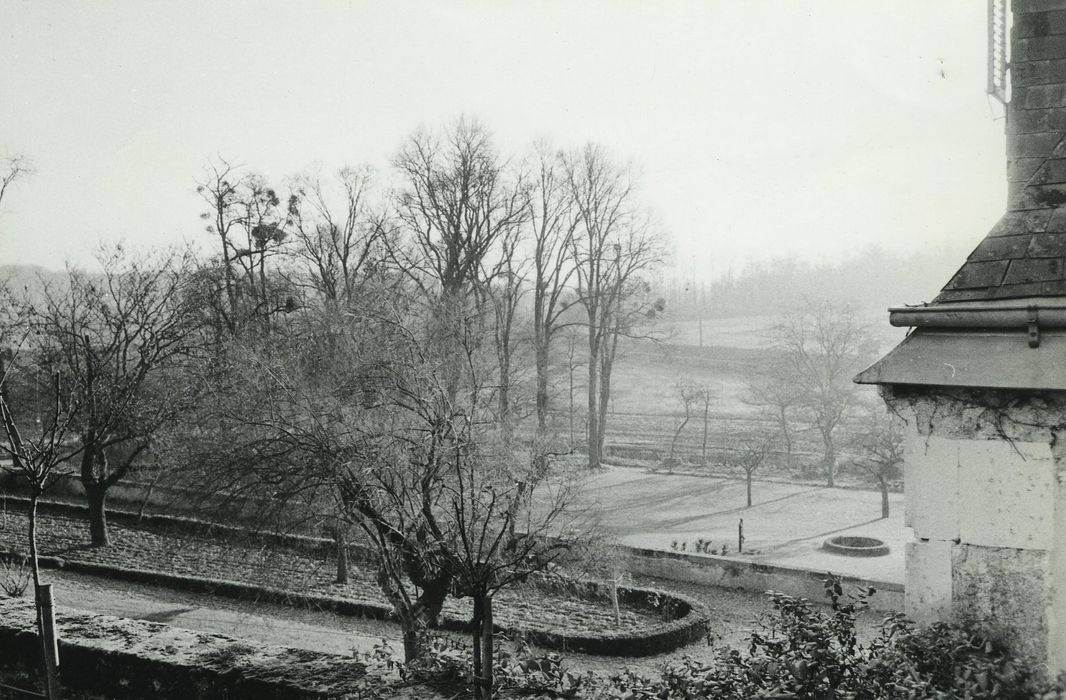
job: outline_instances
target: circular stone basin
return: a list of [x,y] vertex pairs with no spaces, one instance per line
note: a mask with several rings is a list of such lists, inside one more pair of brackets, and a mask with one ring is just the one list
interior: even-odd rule
[[872,537],[848,536],[837,536],[826,540],[823,544],[823,549],[829,552],[846,556],[865,557],[883,556],[889,554],[890,548],[883,541]]

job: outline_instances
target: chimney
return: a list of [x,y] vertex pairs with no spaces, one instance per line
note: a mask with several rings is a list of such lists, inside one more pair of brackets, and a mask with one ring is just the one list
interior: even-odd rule
[[907,546],[905,592],[907,613],[919,621],[950,620],[976,623],[1053,676],[1066,670],[1066,0],[1013,0],[1010,73],[1012,92],[1007,108],[1008,209],[931,303],[890,309],[890,324],[914,328],[903,342],[856,378],[856,382],[879,385],[883,399],[908,422],[905,458],[905,524],[913,529],[914,540]]

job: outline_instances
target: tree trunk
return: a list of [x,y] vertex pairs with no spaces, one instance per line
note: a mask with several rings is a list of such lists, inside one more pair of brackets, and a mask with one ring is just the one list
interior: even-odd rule
[[747,507],[752,507],[752,472],[748,471],[746,474],[746,503]]
[[542,435],[547,433],[548,392],[549,348],[546,338],[540,338],[536,350],[536,405],[538,433]]
[[781,406],[779,416],[780,426],[783,440],[785,444],[786,458],[786,469],[790,471],[792,468],[793,457],[792,459],[792,437],[788,423],[787,412],[785,408]]
[[601,348],[602,358],[599,380],[599,410],[597,448],[597,453],[601,460],[604,451],[607,416],[610,398],[611,382],[613,363],[617,342],[617,336],[613,337],[610,348],[605,346]]
[[881,495],[881,507],[882,519],[887,519],[890,515],[890,510],[888,484],[887,479],[883,476],[879,476],[879,483]]
[[342,524],[337,524],[334,529],[334,538],[336,558],[337,572],[335,584],[349,584],[349,568],[348,551],[346,539],[345,529]]
[[46,612],[45,607],[42,603],[42,592],[36,532],[37,520],[37,507],[41,491],[36,486],[31,493],[28,517],[28,534],[36,613],[37,632],[41,651],[41,668],[46,691],[46,697],[50,700],[61,700],[61,689],[53,656],[54,650],[49,643],[49,639],[46,633],[44,616]]
[[482,679],[483,699],[489,700],[493,697],[494,681],[494,627],[491,595],[485,595],[482,602],[483,610],[481,621],[482,643]]
[[823,429],[822,432],[825,451],[824,456],[824,461],[827,477],[827,487],[834,487],[835,465],[836,458],[835,447],[831,433]]
[[420,641],[420,634],[418,630],[412,629],[404,629],[403,635],[404,659],[405,663],[410,663],[419,658],[421,648]]
[[513,428],[511,418],[510,379],[510,351],[508,350],[501,359],[499,374],[499,387],[498,400],[499,420],[501,435],[505,445],[510,445],[513,437]]
[[40,494],[35,488],[30,497],[30,506],[28,516],[28,532],[32,577],[33,575],[34,590],[36,591],[40,584],[40,571],[38,559],[38,552],[36,535],[37,513],[37,507]]
[[570,449],[573,450],[575,438],[574,423],[575,414],[574,395],[574,367],[572,363],[569,368],[569,441]]
[[690,419],[686,409],[686,414],[683,420],[678,427],[675,432],[671,443],[669,457],[670,468],[672,471],[672,466],[676,451],[676,445],[680,435]]
[[590,469],[598,469],[601,465],[600,447],[599,404],[600,393],[599,358],[599,348],[598,343],[590,341],[590,359],[588,367],[588,413],[587,417],[588,427],[588,465]]
[[483,673],[484,665],[482,644],[483,608],[482,597],[476,593],[473,598],[473,614],[471,636],[472,634],[472,659],[473,681],[473,692],[475,700],[482,700],[484,697],[482,693],[483,683]]
[[83,482],[86,493],[91,541],[91,547],[102,547],[110,545],[105,506],[107,487],[93,481],[88,483]]
[[701,451],[701,464],[706,467],[707,464],[707,446],[708,438],[709,416],[709,400],[705,399],[704,401],[703,422]]

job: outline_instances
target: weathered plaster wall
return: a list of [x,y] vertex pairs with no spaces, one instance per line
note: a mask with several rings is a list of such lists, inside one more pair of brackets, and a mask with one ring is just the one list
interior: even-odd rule
[[1047,658],[1055,669],[1066,669],[1066,487],[1066,392],[1031,393],[959,389],[898,387],[881,391],[887,405],[907,422],[905,454],[906,524],[914,529],[915,542],[908,547],[905,604],[908,614],[921,621],[952,619],[978,625],[1022,654],[1039,661]]

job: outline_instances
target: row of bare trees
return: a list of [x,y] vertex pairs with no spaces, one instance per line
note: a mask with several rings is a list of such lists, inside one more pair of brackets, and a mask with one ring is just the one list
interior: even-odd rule
[[[652,298],[652,275],[663,256],[662,237],[638,199],[632,170],[592,144],[568,153],[539,144],[528,159],[505,159],[478,123],[462,119],[442,131],[418,131],[398,150],[388,191],[365,169],[346,168],[331,179],[309,174],[290,179],[284,192],[246,169],[219,161],[197,190],[206,204],[203,220],[216,245],[208,260],[185,252],[144,253],[114,246],[101,249],[97,271],[76,270],[12,296],[3,324],[0,405],[8,470],[28,482],[33,504],[60,477],[75,477],[85,492],[92,545],[108,546],[107,491],[137,471],[203,496],[203,504],[241,503],[248,520],[291,528],[327,524],[338,541],[338,579],[343,579],[347,538],[352,534],[376,561],[378,582],[404,628],[406,656],[416,659],[447,595],[472,598],[474,663],[479,697],[492,694],[492,601],[495,592],[544,569],[568,551],[585,525],[574,511],[569,481],[552,468],[557,444],[549,420],[556,334],[566,326],[588,332],[589,465],[599,466],[613,365],[621,337],[635,335],[663,306]],[[528,425],[526,405],[534,407],[535,425]]]

